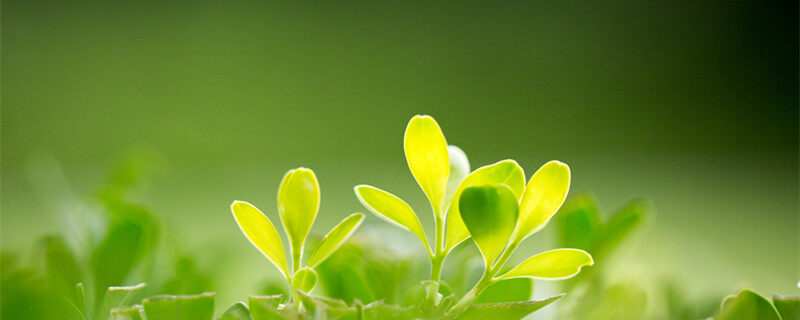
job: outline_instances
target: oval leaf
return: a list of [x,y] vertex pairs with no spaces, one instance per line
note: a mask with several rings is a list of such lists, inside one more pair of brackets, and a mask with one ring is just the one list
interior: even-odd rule
[[360,185],[355,187],[356,194],[360,202],[378,217],[398,225],[410,231],[418,237],[423,243],[426,249],[430,250],[428,242],[420,222],[417,216],[409,205],[399,198],[392,194],[377,188],[366,185]]
[[257,248],[288,278],[288,273],[284,248],[280,237],[271,221],[260,211],[248,202],[238,200],[233,202],[231,209],[235,219],[241,230],[252,244]]
[[459,210],[458,199],[465,188],[473,186],[501,184],[508,186],[514,194],[518,201],[522,196],[525,186],[524,172],[515,160],[504,160],[493,164],[481,167],[471,173],[460,183],[450,204],[447,213],[446,247],[446,252],[468,238],[469,234],[461,219]]
[[507,244],[514,230],[518,216],[518,206],[516,198],[511,189],[503,184],[494,186],[479,186],[466,188],[461,194],[459,200],[460,213],[466,227],[480,250],[487,267],[491,265]]
[[740,291],[738,295],[727,297],[723,302],[720,314],[714,319],[723,320],[743,320],[747,319],[770,320],[780,320],[781,318],[778,312],[771,302],[764,297],[754,291],[745,289]]
[[528,183],[520,203],[520,218],[517,226],[515,242],[519,243],[527,237],[543,228],[550,219],[557,211],[563,203],[569,190],[570,180],[570,170],[567,165],[559,161],[549,161],[536,172]]
[[569,278],[579,273],[582,267],[594,265],[593,259],[587,252],[577,249],[554,249],[536,255],[527,259],[507,273],[501,277],[505,279],[524,277],[539,279],[557,280]]
[[287,171],[282,180],[278,192],[278,208],[282,223],[290,241],[293,260],[295,265],[299,265],[299,261],[301,257],[303,245],[306,238],[316,217],[319,208],[320,200],[320,191],[317,179],[313,171],[303,167]]
[[331,230],[323,239],[320,244],[312,254],[308,262],[308,267],[314,267],[326,259],[346,241],[359,226],[363,222],[364,215],[360,213],[356,213],[347,217]]
[[304,292],[309,293],[315,288],[317,281],[317,274],[312,269],[308,268],[302,268],[295,273],[292,279],[292,286],[296,289],[298,289]]
[[450,171],[450,164],[446,141],[441,129],[432,117],[425,115],[417,115],[411,119],[406,129],[404,137],[404,148],[407,161],[412,174],[428,198],[435,211],[440,215],[446,187]]
[[459,147],[452,145],[447,146],[450,164],[450,172],[446,188],[444,200],[445,205],[449,204],[457,189],[462,180],[470,174],[470,165],[466,155]]

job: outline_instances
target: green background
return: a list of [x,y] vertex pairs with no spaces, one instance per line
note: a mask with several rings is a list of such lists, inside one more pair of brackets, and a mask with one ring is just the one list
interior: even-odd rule
[[[322,189],[322,211],[313,231],[319,234],[350,213],[363,210],[351,191],[354,185],[366,182],[392,191],[413,203],[427,224],[431,219],[403,159],[402,133],[413,114],[430,114],[438,120],[449,142],[464,149],[474,168],[505,158],[517,159],[529,175],[545,162],[554,158],[570,164],[573,174],[572,191],[593,190],[609,211],[636,196],[650,196],[659,212],[651,227],[615,270],[622,277],[647,282],[675,279],[696,294],[727,292],[744,285],[765,293],[796,294],[800,262],[798,203],[798,67],[797,2],[657,1],[415,2],[339,1],[327,3],[114,1],[2,1],[2,248],[27,251],[37,236],[58,230],[57,199],[38,196],[29,178],[37,158],[57,158],[75,193],[88,196],[96,189],[112,159],[132,148],[156,149],[167,165],[141,199],[166,221],[168,245],[201,257],[227,281],[219,287],[225,300],[240,299],[255,289],[254,281],[278,274],[240,234],[227,208],[234,199],[250,200],[277,222],[275,191],[284,171],[300,165],[316,170]],[[530,251],[547,247],[553,238],[547,231],[529,241]],[[368,225],[382,225],[370,215]]]

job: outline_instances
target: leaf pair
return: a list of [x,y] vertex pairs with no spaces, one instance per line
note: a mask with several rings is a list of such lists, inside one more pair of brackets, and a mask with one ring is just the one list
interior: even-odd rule
[[307,268],[301,268],[301,262],[305,242],[319,209],[320,199],[320,191],[317,179],[313,171],[305,168],[299,168],[288,171],[284,176],[278,191],[278,209],[283,226],[289,240],[292,256],[293,267],[291,273],[287,263],[287,259],[280,236],[271,221],[258,209],[249,202],[235,200],[231,207],[234,217],[242,231],[251,243],[256,247],[278,268],[294,287],[310,292],[316,284],[316,273],[311,269],[323,261],[348,239],[361,223],[363,219],[363,214],[357,213],[348,216],[330,231],[312,253],[307,262]]

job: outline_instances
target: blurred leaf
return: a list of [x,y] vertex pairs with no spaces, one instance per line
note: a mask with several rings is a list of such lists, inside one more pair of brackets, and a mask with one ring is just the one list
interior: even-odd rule
[[65,298],[59,296],[49,285],[48,281],[39,276],[39,273],[31,269],[23,268],[17,265],[16,258],[4,251],[0,256],[0,287],[3,291],[0,295],[0,319],[15,319],[48,320],[56,319],[73,320],[84,320],[83,310]]
[[470,172],[470,165],[466,154],[458,147],[454,145],[448,145],[447,149],[450,165],[450,171],[443,201],[445,205],[449,205],[460,183]]
[[241,302],[236,302],[230,307],[220,316],[218,320],[251,320],[251,316],[249,311],[245,305]]
[[493,263],[505,247],[514,231],[518,215],[518,207],[516,198],[511,189],[503,184],[494,186],[483,186],[469,187],[461,193],[459,201],[460,213],[463,221],[481,252],[487,269]]
[[147,320],[209,320],[213,319],[215,299],[214,293],[203,293],[205,294],[187,296],[183,295],[179,296],[169,295],[163,295],[145,299],[143,301],[143,306]]
[[447,143],[440,127],[432,117],[425,115],[416,115],[409,122],[404,135],[404,148],[407,161],[412,174],[428,198],[435,211],[441,215],[441,210],[446,186],[450,172],[450,162],[447,147]]
[[421,240],[428,251],[430,251],[430,247],[420,222],[413,210],[406,202],[392,194],[377,188],[366,185],[357,185],[355,189],[356,194],[361,203],[377,216],[402,227],[410,231],[414,234]]
[[249,298],[248,301],[251,315],[253,320],[281,320],[285,318],[279,314],[278,307],[284,296],[278,295],[274,295],[272,296],[254,296]]
[[212,277],[207,274],[201,273],[197,268],[195,258],[188,256],[183,256],[178,258],[175,263],[173,276],[163,284],[160,293],[164,294],[183,295],[188,295],[199,294],[205,292],[213,291],[213,284]]
[[627,237],[644,222],[647,217],[652,214],[652,205],[649,200],[643,199],[636,199],[631,202],[618,211],[607,223],[605,235],[593,253],[599,259],[607,256]]
[[296,289],[302,290],[304,292],[309,293],[315,288],[317,281],[317,274],[312,269],[308,268],[302,268],[295,273],[292,279],[292,287]]
[[516,278],[514,279],[506,279],[498,281],[484,290],[475,301],[474,303],[478,304],[495,303],[529,301],[533,292],[533,280],[529,278]]
[[590,194],[584,193],[574,196],[559,209],[556,220],[559,242],[559,246],[563,247],[581,249],[593,254],[593,248],[595,244],[604,234],[605,223],[601,218],[596,199]]
[[607,302],[606,319],[633,320],[638,320],[643,318],[646,312],[648,298],[646,292],[639,286],[634,283],[627,284],[623,283],[614,285],[608,288],[605,294]]
[[579,273],[582,267],[586,266],[590,266],[594,263],[591,256],[583,250],[575,249],[554,249],[538,254],[527,259],[501,277],[507,279],[521,277],[528,277],[538,279],[542,279],[555,280],[569,278]]
[[233,202],[231,207],[234,217],[242,231],[251,243],[259,249],[268,259],[272,263],[280,270],[287,279],[290,279],[286,261],[286,257],[283,245],[280,236],[271,221],[259,210],[248,202],[238,201]]
[[456,320],[476,320],[491,319],[514,320],[519,320],[557,300],[563,296],[563,294],[554,296],[541,300],[537,300],[520,302],[485,304],[477,304],[473,305],[465,312],[457,317]]
[[728,296],[723,302],[720,313],[715,319],[722,320],[782,320],[776,309],[769,300],[753,291],[745,289],[741,291],[735,296]]
[[781,316],[782,320],[800,320],[800,296],[785,297],[783,296],[773,295],[773,303],[775,307]]
[[504,160],[493,164],[481,167],[471,173],[459,184],[457,189],[447,211],[447,218],[446,243],[445,247],[447,252],[448,251],[469,237],[469,233],[466,228],[461,218],[458,201],[464,189],[474,186],[503,184],[511,188],[518,202],[525,188],[525,179],[523,169],[513,160]]
[[111,309],[110,314],[111,312],[111,320],[142,320],[143,318],[142,314],[143,310],[141,305],[136,305],[127,307]]
[[73,253],[62,237],[58,236],[47,236],[40,241],[44,251],[44,271],[47,276],[50,283],[60,294],[74,302],[78,305],[82,305],[84,303],[79,301],[84,297],[78,297],[75,288],[76,285],[81,282],[81,270]]
[[343,220],[328,233],[314,251],[308,261],[307,265],[312,268],[316,266],[327,258],[345,242],[359,226],[363,222],[364,215],[360,213],[356,213],[349,216]]
[[318,213],[320,202],[320,188],[316,177],[313,171],[303,167],[290,170],[283,176],[278,192],[278,207],[282,223],[290,241],[294,268],[294,272],[299,266],[305,240]]
[[140,284],[133,286],[109,287],[104,296],[101,304],[96,314],[96,319],[107,319],[111,314],[111,310],[130,306],[139,293],[145,288],[146,284],[141,282]]
[[519,243],[527,237],[543,228],[549,220],[557,211],[564,201],[568,192],[570,183],[570,169],[566,164],[554,160],[543,165],[532,177],[527,185],[519,206],[520,216],[516,231],[514,242]]

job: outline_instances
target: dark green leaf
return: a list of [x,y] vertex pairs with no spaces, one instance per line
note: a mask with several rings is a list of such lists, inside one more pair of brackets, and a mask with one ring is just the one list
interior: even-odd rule
[[278,306],[283,299],[283,295],[275,295],[271,296],[254,296],[249,298],[248,301],[250,312],[253,320],[281,320],[285,318],[279,314]]
[[250,320],[252,319],[249,311],[245,305],[241,302],[236,302],[223,313],[218,320]]
[[800,320],[800,296],[785,297],[783,296],[773,295],[773,303],[775,307],[781,316],[782,320]]
[[461,217],[470,234],[480,250],[486,266],[490,266],[496,259],[505,247],[515,229],[519,212],[519,208],[516,197],[510,188],[504,185],[497,185],[493,186],[479,186],[466,188],[460,195],[459,206]]
[[720,313],[716,319],[721,320],[781,320],[780,316],[771,302],[764,297],[753,291],[745,289],[741,291],[735,296],[728,296],[723,302]]
[[474,302],[478,304],[512,302],[528,301],[530,299],[533,292],[533,280],[529,278],[518,278],[514,279],[501,280],[485,289]]

